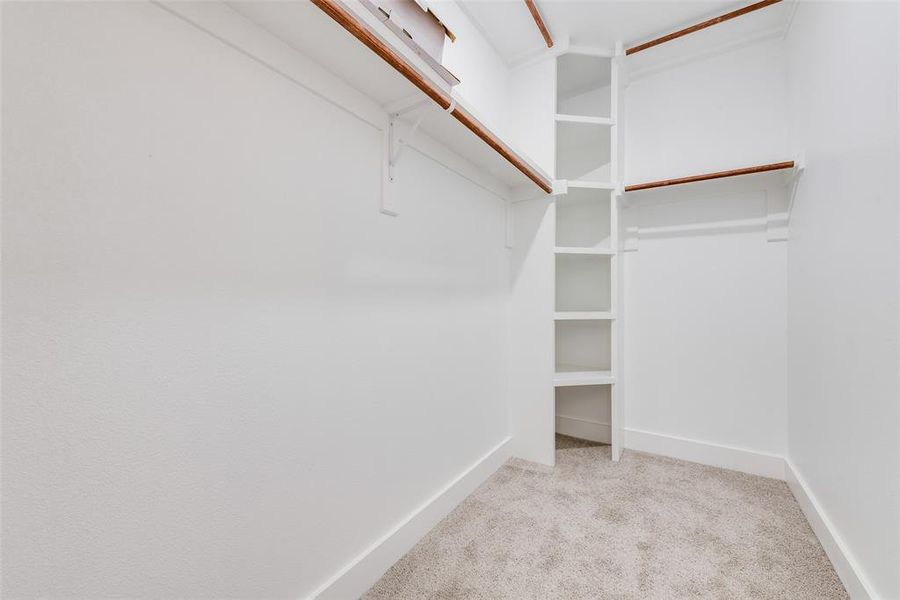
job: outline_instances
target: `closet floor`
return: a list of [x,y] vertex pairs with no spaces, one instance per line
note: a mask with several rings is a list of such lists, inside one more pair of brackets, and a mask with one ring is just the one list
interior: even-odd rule
[[610,462],[610,447],[558,435],[555,469],[512,458],[388,571],[363,597],[367,599],[486,598],[494,599],[707,598],[780,598],[821,600],[848,596],[785,482],[687,462],[626,451],[620,464]]

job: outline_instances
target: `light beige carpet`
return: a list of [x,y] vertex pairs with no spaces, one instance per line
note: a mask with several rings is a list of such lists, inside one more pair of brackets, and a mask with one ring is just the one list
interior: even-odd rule
[[628,451],[619,464],[610,462],[610,447],[558,436],[557,465],[552,469],[513,459],[502,467],[385,574],[364,599],[583,599],[770,598],[823,600],[848,597],[785,482]]

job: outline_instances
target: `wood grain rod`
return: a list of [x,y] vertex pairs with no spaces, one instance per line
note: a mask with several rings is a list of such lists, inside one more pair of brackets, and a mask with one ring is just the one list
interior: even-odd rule
[[536,24],[548,48],[553,48],[554,43],[547,27],[534,1],[535,0],[524,0],[524,1]]
[[673,40],[732,19],[769,6],[782,1],[783,0],[763,0],[761,1],[683,29],[627,49],[625,54],[629,55]]
[[[437,87],[402,56],[370,30],[367,25],[346,9],[336,0],[310,0],[314,4],[352,35],[365,45],[446,111],[451,105],[451,99],[449,95]],[[464,109],[454,106],[451,115],[470,130],[527,177],[547,193],[552,193],[552,183],[530,168],[526,162],[506,145],[494,134]]]
[[639,184],[625,186],[624,191],[629,192],[696,182],[765,172],[786,169],[790,169],[794,167],[794,161],[782,162],[730,170],[673,179],[655,181]]

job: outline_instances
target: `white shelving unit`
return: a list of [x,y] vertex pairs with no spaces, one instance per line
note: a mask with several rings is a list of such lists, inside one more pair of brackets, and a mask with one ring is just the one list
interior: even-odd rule
[[618,189],[621,183],[620,163],[622,136],[617,124],[621,105],[621,61],[598,52],[583,53],[569,52],[558,57],[556,66],[555,157],[556,178],[565,181],[566,193],[556,198],[555,280],[555,365],[554,386],[556,390],[557,426],[579,420],[563,413],[588,409],[608,415],[608,423],[597,422],[594,431],[581,434],[612,444],[612,459],[618,461],[622,450],[620,395],[616,393],[620,350],[617,312],[619,301]]

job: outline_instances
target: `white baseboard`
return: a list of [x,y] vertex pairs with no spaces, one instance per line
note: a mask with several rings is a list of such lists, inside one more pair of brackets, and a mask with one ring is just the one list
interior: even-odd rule
[[502,465],[509,457],[509,443],[511,438],[507,437],[427,500],[314,591],[308,598],[344,600],[360,597],[398,560],[404,555],[428,532]]
[[607,444],[611,443],[611,428],[609,424],[593,420],[563,415],[556,415],[556,432],[565,435],[573,437]]
[[785,479],[785,462],[782,456],[754,451],[746,449],[634,429],[625,429],[625,448],[738,471],[783,480]]
[[877,597],[843,540],[794,464],[788,459],[785,466],[786,481],[832,564],[842,583],[853,600],[868,600]]

